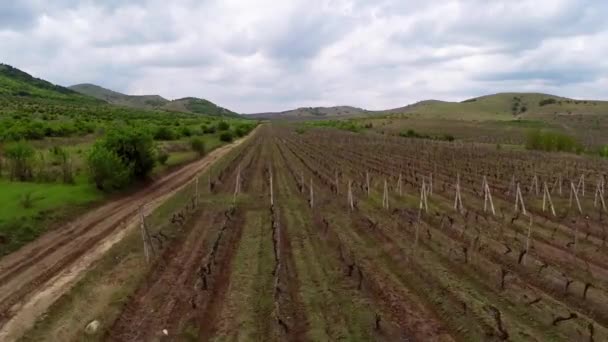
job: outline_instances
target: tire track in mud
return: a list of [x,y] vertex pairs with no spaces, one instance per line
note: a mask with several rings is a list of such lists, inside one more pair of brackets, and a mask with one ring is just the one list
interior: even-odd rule
[[[158,205],[161,200],[187,184],[196,175],[218,159],[251,137],[256,133],[252,131],[251,135],[230,145],[223,146],[209,153],[205,158],[185,166],[163,177],[145,189],[104,205],[84,215],[65,228],[58,228],[48,232],[19,250],[0,259],[0,336],[10,336],[17,335],[33,323],[36,317],[54,301],[54,299],[44,299],[49,304],[24,306],[35,293],[45,287],[52,287],[49,281],[61,275],[63,271],[86,256],[91,262],[102,255],[92,256],[90,255],[105,238],[125,229],[135,216],[140,205],[147,202],[150,209]],[[55,299],[71,287],[79,276],[69,275],[71,280],[64,284],[61,289],[53,288],[52,293]],[[19,322],[10,319],[19,314]],[[83,272],[79,268],[71,272]],[[36,297],[37,302],[43,300]]]

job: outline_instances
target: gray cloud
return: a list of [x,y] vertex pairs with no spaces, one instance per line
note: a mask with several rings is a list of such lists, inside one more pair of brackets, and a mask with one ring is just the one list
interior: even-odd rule
[[144,0],[125,1],[25,0],[0,3],[0,60],[60,84],[90,82],[128,93],[158,94],[171,98],[190,96],[203,97],[240,112],[283,110],[291,107],[346,104],[373,109],[396,107],[427,98],[457,100],[500,91],[538,91],[591,98],[608,98],[608,23],[604,19],[608,13],[608,3],[592,0],[520,0],[514,1],[450,0],[427,2],[388,0],[298,0],[279,2],[272,0],[240,1],[209,0],[205,1],[185,0],[178,1]]

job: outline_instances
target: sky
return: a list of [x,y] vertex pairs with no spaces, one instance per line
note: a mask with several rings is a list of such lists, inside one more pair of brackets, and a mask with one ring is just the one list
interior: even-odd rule
[[0,0],[0,62],[12,65],[36,76],[66,86],[81,83],[92,83],[132,95],[157,94],[172,99],[190,96],[205,98],[239,113],[279,111],[298,107],[348,105],[370,109],[389,109],[426,99],[459,100],[503,91],[542,92],[577,98],[608,100],[608,0],[457,0],[417,1],[395,0],[109,0],[105,1],[47,0]]

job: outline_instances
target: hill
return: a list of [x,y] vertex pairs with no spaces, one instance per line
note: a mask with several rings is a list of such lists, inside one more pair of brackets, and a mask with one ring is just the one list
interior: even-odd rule
[[158,109],[170,101],[158,95],[142,95],[138,96],[134,95],[128,95],[117,92],[92,84],[77,84],[79,85],[70,86],[69,89],[84,94],[100,99],[113,104],[137,108],[150,109]]
[[362,116],[369,112],[368,110],[350,106],[335,106],[333,107],[303,107],[291,110],[280,112],[271,112],[251,114],[247,117],[269,119],[321,119],[331,117],[349,117]]
[[158,95],[127,95],[92,84],[80,84],[69,87],[72,90],[103,100],[112,104],[143,109],[154,109],[170,111],[185,112],[215,116],[239,117],[238,114],[204,99],[189,97],[170,101]]
[[414,114],[429,118],[440,119],[465,120],[504,120],[545,117],[549,115],[570,115],[574,114],[589,115],[600,115],[608,113],[608,101],[578,100],[548,94],[536,93],[499,93],[474,98],[458,102],[452,102],[436,100],[426,100],[402,107],[375,111],[346,106],[334,107],[300,108],[281,112],[252,114],[256,118],[279,119],[303,119],[393,115],[402,114]]
[[32,76],[25,72],[8,65],[0,64],[0,95],[9,96],[13,96],[21,98],[41,98],[62,100],[85,101],[90,101],[97,102],[95,99],[76,92],[72,90]]

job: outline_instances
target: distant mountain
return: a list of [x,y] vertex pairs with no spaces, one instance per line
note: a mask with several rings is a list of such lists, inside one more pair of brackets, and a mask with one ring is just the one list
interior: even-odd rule
[[483,120],[534,117],[550,115],[587,114],[608,114],[608,101],[578,100],[548,94],[536,93],[499,93],[470,99],[460,102],[452,102],[436,100],[426,100],[402,107],[384,110],[367,110],[348,106],[332,107],[302,108],[280,112],[250,114],[255,118],[278,119],[304,119],[349,117],[383,115],[412,114],[433,118],[440,118],[466,120]]
[[117,92],[92,84],[80,84],[69,87],[70,89],[105,101],[113,104],[144,109],[154,109],[172,111],[186,112],[216,116],[238,117],[238,114],[204,99],[189,97],[170,101],[158,95],[128,95]]
[[350,106],[335,106],[333,107],[305,107],[279,112],[272,112],[252,114],[246,115],[249,117],[263,119],[321,119],[331,117],[352,117],[365,115],[370,112],[363,109]]
[[145,109],[158,109],[170,101],[157,95],[128,95],[117,92],[92,84],[77,84],[79,85],[70,86],[69,89],[84,94],[103,100],[112,104]]
[[32,76],[25,72],[8,65],[0,64],[0,94],[22,97],[30,97],[54,99],[86,101],[98,101],[93,98],[83,95],[72,90],[46,81]]

